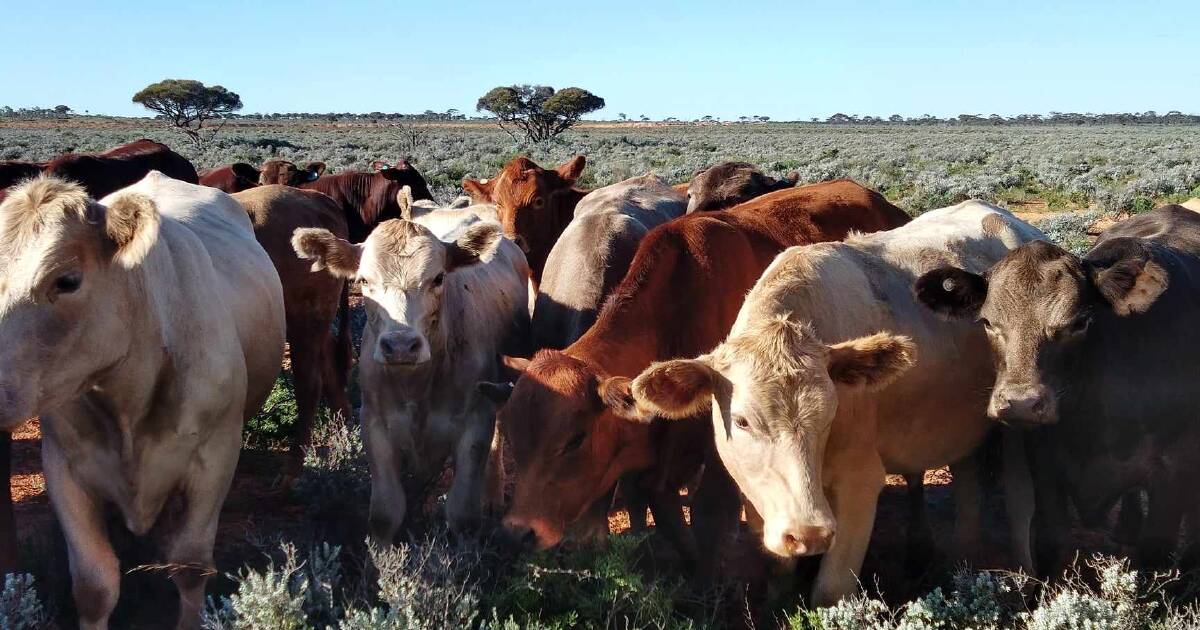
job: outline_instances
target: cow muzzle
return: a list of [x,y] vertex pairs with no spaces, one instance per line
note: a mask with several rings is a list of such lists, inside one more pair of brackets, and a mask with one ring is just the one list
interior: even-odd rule
[[764,534],[764,545],[774,554],[784,558],[817,555],[826,553],[829,549],[833,540],[835,531],[833,527],[822,525],[794,525],[772,531],[770,527]]
[[562,540],[562,532],[552,527],[545,521],[541,519],[527,519],[510,515],[503,518],[503,527],[507,540],[515,546],[523,550],[542,550],[552,548]]
[[997,388],[992,394],[987,411],[989,417],[1007,425],[1031,427],[1057,423],[1057,409],[1055,397],[1045,387],[1029,386]]
[[423,335],[415,329],[408,328],[387,332],[379,336],[375,351],[375,360],[380,363],[395,366],[414,366],[428,362],[431,356],[429,346]]

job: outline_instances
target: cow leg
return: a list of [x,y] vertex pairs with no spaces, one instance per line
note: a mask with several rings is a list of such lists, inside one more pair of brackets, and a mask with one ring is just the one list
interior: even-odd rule
[[17,562],[17,535],[13,510],[11,484],[11,433],[4,431],[0,431],[0,472],[3,482],[0,492],[0,575],[4,575],[15,571]]
[[406,494],[402,484],[402,477],[400,453],[393,442],[384,417],[378,416],[366,402],[362,410],[362,429],[371,482],[368,526],[371,539],[377,546],[386,547],[393,545],[395,536],[405,519],[407,509]]
[[979,472],[981,463],[978,457],[972,454],[950,465],[953,481],[951,489],[955,505],[955,527],[954,531],[955,549],[958,558],[964,560],[973,560],[978,557],[982,544],[981,489]]
[[[704,551],[696,559],[694,581],[702,587],[711,586],[725,541],[735,532],[739,522],[739,513],[742,502],[736,485],[715,453],[715,446],[710,443],[703,473],[692,503],[692,527],[696,548]],[[681,554],[687,554],[689,549],[680,549]]]
[[906,567],[910,574],[919,574],[928,568],[929,560],[934,550],[933,538],[928,520],[924,488],[924,472],[904,475],[907,487],[906,492],[909,524],[906,542]]
[[1070,522],[1067,499],[1059,477],[1059,463],[1052,446],[1043,444],[1038,440],[1026,440],[1027,449],[1032,449],[1034,490],[1035,507],[1034,518],[1034,561],[1039,577],[1052,578],[1059,576],[1068,564],[1066,545]]
[[1134,544],[1140,536],[1145,516],[1143,512],[1139,490],[1132,490],[1122,495],[1114,535],[1117,541],[1123,544]]
[[671,488],[660,490],[652,490],[646,494],[649,501],[649,508],[653,514],[656,527],[677,550],[681,550],[681,555],[688,571],[694,569],[697,556],[696,542],[686,524],[683,512],[683,502],[678,490]]
[[1137,548],[1138,565],[1143,568],[1158,569],[1168,567],[1170,560],[1170,556],[1176,547],[1185,506],[1190,498],[1183,484],[1174,479],[1168,480],[1154,479],[1149,490],[1150,507],[1139,538]]
[[642,485],[639,473],[635,473],[624,476],[619,482],[614,491],[614,499],[620,497],[626,509],[630,523],[630,530],[634,533],[642,533],[648,530],[647,510],[651,508],[652,502],[649,491]]
[[477,410],[468,413],[464,418],[464,429],[455,448],[455,472],[446,507],[448,521],[452,530],[460,533],[478,529],[482,518],[484,487],[489,458],[495,435],[495,415],[489,411],[481,412]]
[[1034,488],[1022,432],[1015,429],[1003,428],[1001,432],[1002,444],[1002,469],[1005,503],[1009,523],[1011,550],[1017,564],[1029,575],[1035,575],[1031,537],[1035,507]]
[[81,630],[107,629],[109,617],[118,600],[120,587],[119,562],[108,538],[101,504],[86,492],[71,475],[65,456],[49,438],[42,441],[43,466],[49,495],[67,543],[73,594]]
[[836,531],[831,547],[821,560],[810,605],[814,607],[833,605],[843,598],[854,595],[859,589],[858,577],[872,533],[879,496],[885,481],[885,470],[877,455],[871,454],[865,457],[855,457],[846,471],[831,478],[833,482],[830,494],[831,503],[836,521]]
[[303,461],[304,450],[311,445],[313,425],[322,392],[322,383],[324,370],[323,335],[328,337],[328,332],[314,328],[310,323],[298,321],[300,318],[298,313],[296,318],[288,321],[287,332],[297,409],[297,415],[290,452],[292,471],[297,473]]
[[204,455],[213,462],[230,461],[229,465],[194,466],[189,472],[187,482],[183,490],[186,507],[179,526],[167,541],[166,558],[171,567],[171,579],[179,592],[179,610],[177,629],[200,629],[208,576],[216,572],[213,553],[221,508],[234,476],[241,438],[239,431],[229,433],[228,444],[219,444],[216,436],[204,448]]
[[493,416],[493,433],[488,455],[485,479],[484,511],[487,516],[498,516],[504,512],[506,473],[504,458],[504,443],[502,433],[494,420],[494,411]]

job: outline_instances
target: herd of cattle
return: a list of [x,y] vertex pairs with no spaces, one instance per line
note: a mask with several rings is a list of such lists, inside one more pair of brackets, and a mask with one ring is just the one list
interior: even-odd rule
[[[438,208],[419,172],[407,161],[327,176],[321,163],[235,164],[201,173],[163,144],[142,140],[96,155],[68,154],[46,164],[0,162],[0,396],[0,427],[10,430],[38,415],[47,491],[65,534],[81,627],[107,627],[121,578],[104,517],[113,507],[132,534],[156,534],[180,594],[180,627],[197,626],[221,508],[238,460],[243,420],[258,411],[272,386],[288,343],[299,411],[293,454],[307,441],[320,400],[350,419],[350,284],[360,287],[368,317],[357,359],[362,425],[371,475],[369,531],[378,543],[392,543],[412,507],[449,464],[454,467],[445,516],[455,531],[470,531],[494,513],[513,542],[538,549],[607,532],[607,515],[618,495],[636,529],[646,528],[647,508],[698,580],[707,580],[742,514],[768,551],[784,559],[823,554],[810,603],[823,606],[855,592],[886,473],[907,476],[914,522],[923,523],[920,477],[927,468],[953,467],[957,544],[968,555],[981,538],[980,478],[993,466],[1002,480],[1015,565],[1046,576],[1058,572],[1070,554],[1070,505],[1085,524],[1103,523],[1119,501],[1118,527],[1147,567],[1169,563],[1184,515],[1200,524],[1194,479],[1200,468],[1199,393],[1188,383],[1200,356],[1200,213],[1172,205],[1116,223],[1083,258],[1070,254],[1005,209],[972,200],[912,218],[878,194],[846,179],[799,186],[738,162],[717,165],[674,187],[650,174],[587,192],[574,187],[586,161],[579,156],[550,171],[518,157],[489,180],[463,180],[467,198]],[[3,514],[0,563],[11,570],[15,537],[10,504]],[[994,433],[1001,457],[977,453]]]

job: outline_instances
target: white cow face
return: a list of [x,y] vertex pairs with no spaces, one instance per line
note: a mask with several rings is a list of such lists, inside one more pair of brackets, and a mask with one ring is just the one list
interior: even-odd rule
[[819,341],[808,327],[782,318],[770,318],[728,339],[711,354],[692,360],[677,360],[653,365],[631,383],[631,395],[641,417],[687,418],[710,407],[716,445],[724,465],[763,520],[764,546],[773,553],[785,557],[820,554],[828,550],[836,530],[835,518],[826,497],[822,477],[826,444],[838,409],[840,387],[881,387],[912,365],[913,346],[904,338],[881,334],[829,346]]
[[315,260],[314,270],[327,268],[335,275],[359,280],[367,303],[370,337],[374,338],[374,347],[361,354],[383,365],[399,367],[419,367],[431,361],[433,342],[440,338],[439,322],[442,315],[443,297],[447,274],[491,257],[500,243],[500,227],[493,224],[477,224],[466,231],[455,243],[444,243],[423,226],[405,220],[391,220],[380,224],[362,245],[353,245],[324,229],[298,229],[293,238],[293,245],[300,257]]
[[156,241],[160,219],[152,201],[139,195],[117,193],[106,208],[88,197],[80,186],[53,178],[42,178],[10,191],[0,210],[0,428],[11,429],[33,415],[50,412],[85,392],[96,374],[120,361],[132,337],[129,268],[138,265]]

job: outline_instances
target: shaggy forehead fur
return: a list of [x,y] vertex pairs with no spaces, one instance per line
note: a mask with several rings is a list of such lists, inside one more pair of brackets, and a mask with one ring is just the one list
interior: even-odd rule
[[1061,248],[1043,241],[1037,241],[1013,251],[989,273],[989,292],[983,311],[991,320],[1013,322],[1021,321],[1051,323],[1068,320],[1076,314],[1082,301],[1082,292],[1088,280],[1081,261]]
[[811,327],[806,323],[792,321],[790,312],[751,322],[744,330],[731,337],[714,352],[714,358],[719,365],[742,364],[757,379],[795,378],[807,371],[824,368],[828,353],[827,347],[819,341]]
[[404,286],[414,286],[422,281],[426,275],[435,274],[445,265],[445,245],[424,226],[404,220],[388,220],[376,227],[367,240],[364,252],[364,264],[388,281]]
[[79,184],[52,177],[40,177],[10,191],[7,197],[0,206],[0,256],[13,257],[40,235],[52,231],[61,232],[67,220],[73,218],[83,222],[94,221],[98,208]]

